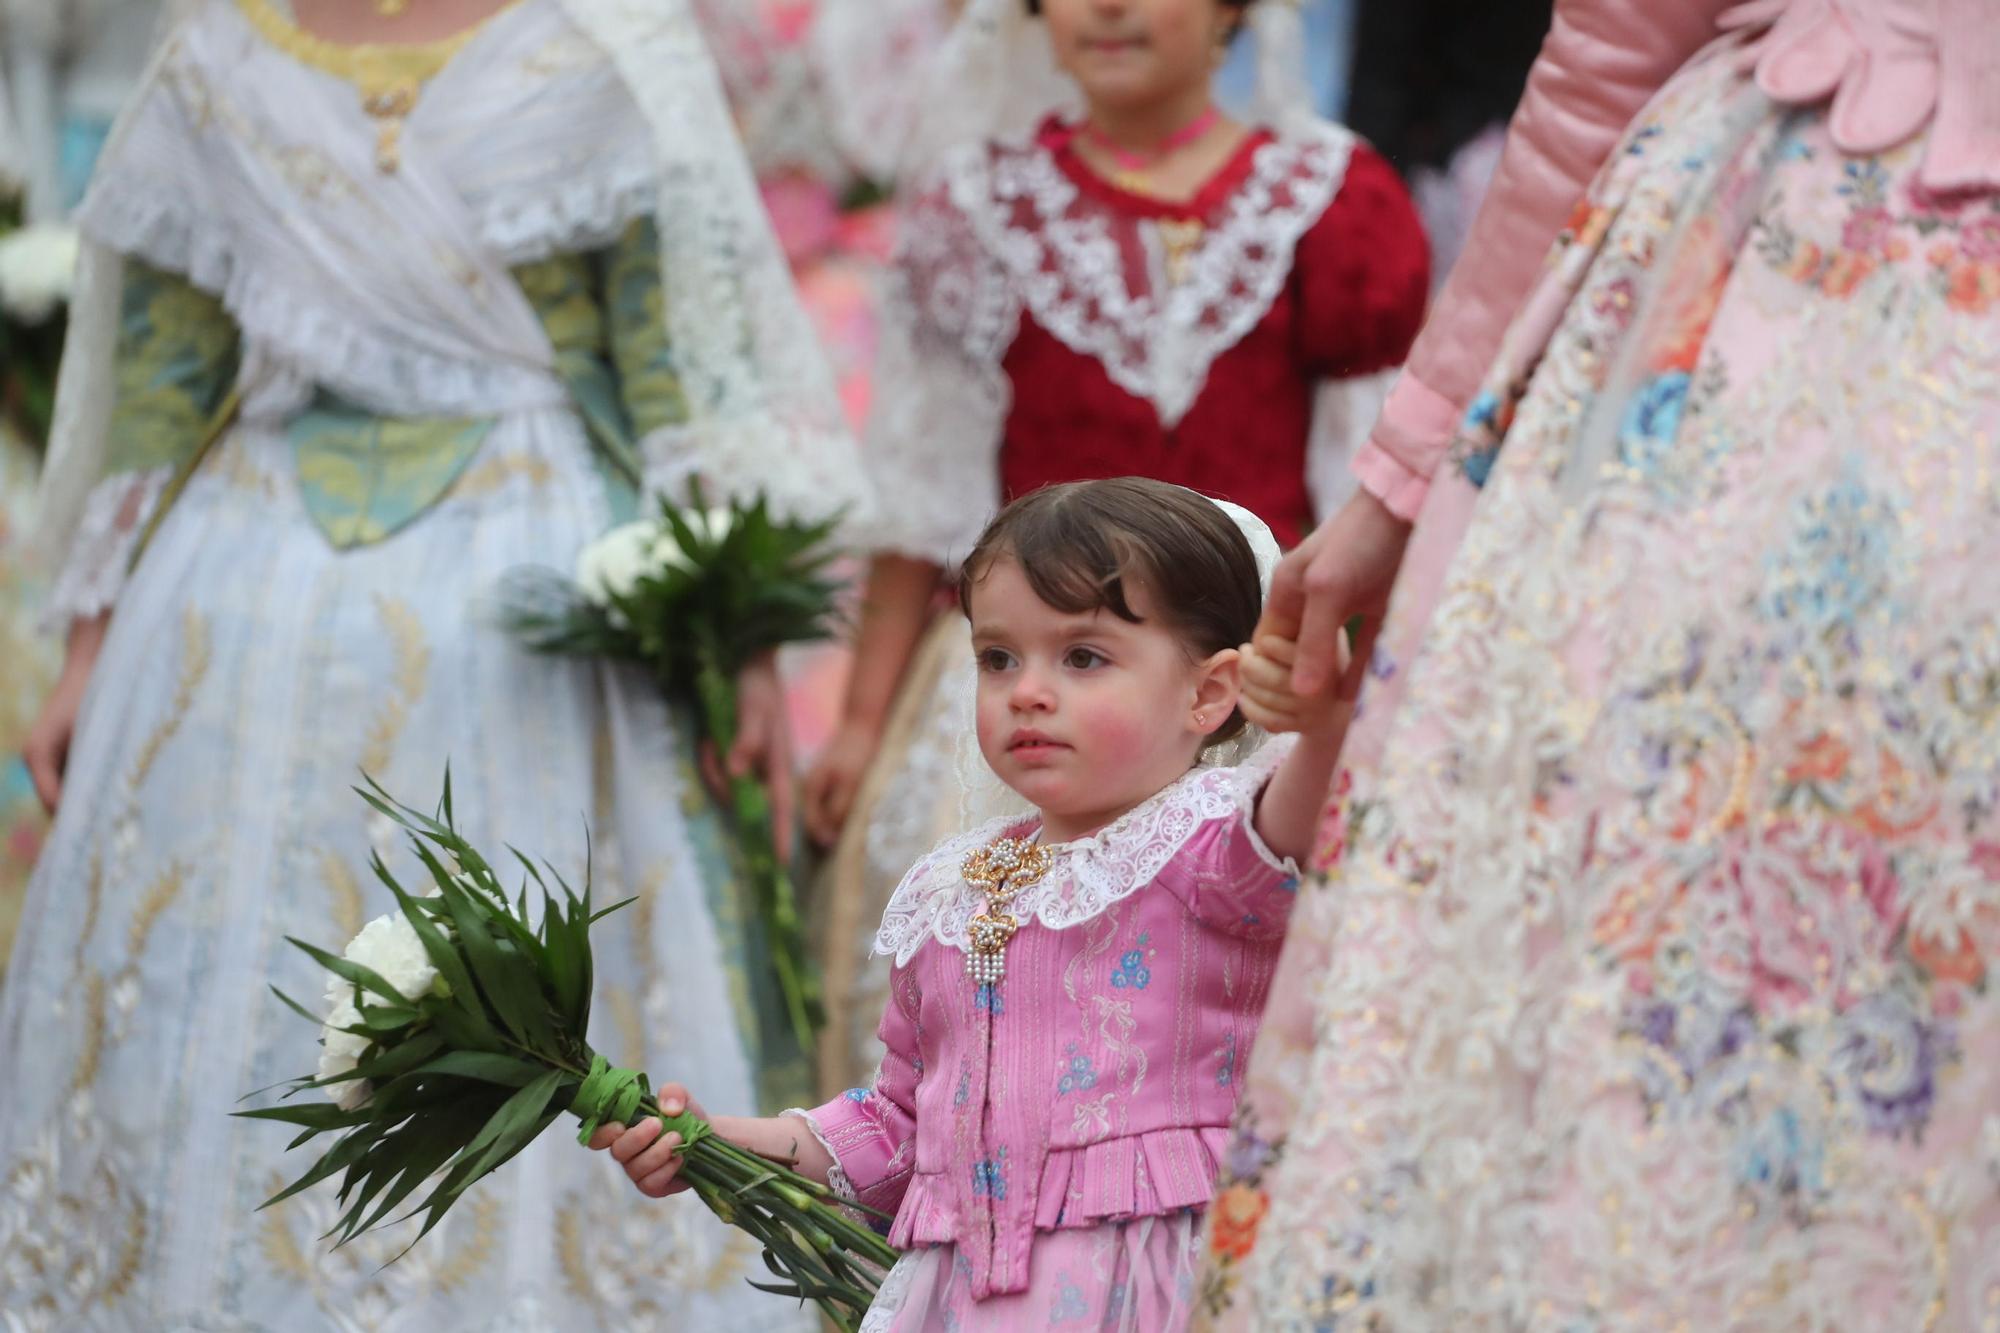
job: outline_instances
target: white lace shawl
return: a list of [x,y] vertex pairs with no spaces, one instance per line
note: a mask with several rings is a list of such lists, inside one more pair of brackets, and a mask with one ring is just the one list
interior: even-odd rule
[[[1025,312],[1072,351],[1096,360],[1119,387],[1153,405],[1164,425],[1177,425],[1201,394],[1214,361],[1262,321],[1291,275],[1300,238],[1319,220],[1343,184],[1355,137],[1341,127],[1315,120],[1258,148],[1248,178],[1209,220],[1179,284],[1167,282],[1160,226],[1111,207],[1079,188],[1046,148],[1029,136],[954,150],[908,209],[896,267],[885,295],[878,380],[865,457],[881,483],[899,498],[871,535],[876,546],[948,565],[967,551],[999,500],[997,452],[1014,391],[1001,366]],[[1353,489],[1346,458],[1374,420],[1369,400],[1378,408],[1383,384],[1371,377],[1329,386],[1311,457],[1315,498],[1327,513]],[[1134,245],[1152,260],[1135,286],[1121,254]]]
[[[1291,737],[1269,739],[1239,767],[1199,767],[1090,837],[1052,847],[1056,864],[1042,880],[1014,899],[1009,911],[1020,919],[1060,931],[1088,922],[1149,885],[1200,830],[1220,819],[1252,820],[1258,796],[1294,745]],[[965,856],[1003,836],[1022,836],[1034,830],[1034,818],[998,818],[941,844],[909,872],[892,896],[872,950],[904,967],[927,940],[964,952],[968,947],[968,922],[984,907],[984,895],[966,883],[960,869]],[[1251,829],[1248,833],[1259,854],[1273,867],[1296,876],[1297,865],[1272,853]]]
[[[245,395],[277,409],[322,382],[380,410],[453,413],[504,411],[561,402],[545,334],[506,268],[541,254],[603,242],[642,212],[659,216],[668,321],[691,419],[643,440],[649,488],[677,490],[699,475],[717,496],[766,495],[782,513],[866,520],[871,500],[822,355],[791,282],[686,0],[533,0],[494,19],[434,81],[409,122],[402,170],[386,176],[372,167],[373,129],[351,88],[297,65],[253,35],[230,0],[178,0],[148,78],[114,133],[85,212],[85,245],[38,520],[37,548],[46,560],[64,562],[104,466],[123,254],[181,272],[221,297],[245,333]],[[550,88],[567,88],[577,100],[530,114]]]

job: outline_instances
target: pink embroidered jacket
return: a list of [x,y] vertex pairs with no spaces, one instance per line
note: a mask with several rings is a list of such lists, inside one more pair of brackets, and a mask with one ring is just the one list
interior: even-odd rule
[[1930,126],[1922,174],[1925,186],[1937,191],[2000,185],[2000,25],[1986,0],[1557,0],[1552,30],[1531,77],[1494,181],[1451,278],[1440,295],[1370,438],[1353,465],[1362,485],[1405,520],[1417,517],[1434,471],[1556,235],[1588,181],[1641,107],[1693,53],[1724,30],[1737,36],[1764,92],[1783,105],[1827,105],[1834,142],[1851,153],[1882,152]]
[[1296,893],[1297,867],[1272,855],[1250,827],[1253,802],[1287,746],[1275,741],[1243,768],[1199,769],[1090,839],[1055,847],[1055,867],[1007,909],[1026,924],[1007,948],[1003,981],[978,987],[966,972],[967,925],[985,900],[959,873],[964,856],[1000,837],[1032,834],[1035,822],[1001,820],[943,844],[912,870],[892,900],[875,948],[896,958],[890,1003],[879,1030],[888,1052],[872,1087],[851,1091],[805,1116],[838,1161],[837,1185],[896,1218],[889,1237],[899,1247],[954,1243],[971,1268],[974,1298],[1023,1290],[1034,1233],[1204,1207],[1210,1200],[1237,1092]]

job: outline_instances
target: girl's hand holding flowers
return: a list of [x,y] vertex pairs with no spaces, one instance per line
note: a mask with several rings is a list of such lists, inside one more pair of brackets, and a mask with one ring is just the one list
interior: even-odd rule
[[[680,1152],[682,1141],[680,1134],[665,1130],[663,1120],[651,1117],[629,1127],[614,1123],[599,1126],[587,1145],[594,1151],[609,1151],[641,1194],[651,1198],[662,1198],[685,1191],[690,1186],[678,1176],[683,1162]],[[666,1084],[657,1091],[662,1112],[673,1117],[689,1111],[703,1120],[708,1118],[681,1084]]]

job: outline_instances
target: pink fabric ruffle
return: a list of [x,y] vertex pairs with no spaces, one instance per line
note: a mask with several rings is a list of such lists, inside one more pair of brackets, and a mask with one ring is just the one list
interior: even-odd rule
[[1750,0],[1721,16],[1725,31],[1767,30],[1745,51],[1760,88],[1778,103],[1809,106],[1830,100],[1829,129],[1835,144],[1849,153],[1872,154],[1894,147],[1930,126],[1920,180],[1932,190],[2000,187],[2000,13],[1983,0]]
[[[1230,1132],[1222,1127],[1164,1129],[1111,1139],[1080,1149],[1050,1151],[1042,1169],[1034,1225],[1038,1232],[1087,1228],[1109,1221],[1170,1214],[1210,1203]],[[897,1247],[952,1244],[963,1234],[958,1201],[961,1191],[942,1173],[918,1173],[911,1178],[889,1239]]]

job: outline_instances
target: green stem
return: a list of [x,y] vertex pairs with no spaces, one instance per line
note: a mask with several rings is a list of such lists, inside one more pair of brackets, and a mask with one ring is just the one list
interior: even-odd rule
[[[765,927],[773,965],[795,1037],[802,1051],[811,1052],[820,1017],[820,998],[810,967],[795,887],[776,853],[776,838],[769,798],[761,783],[750,777],[732,777],[729,784],[731,813],[752,892]],[[704,649],[697,684],[707,735],[724,762],[737,741],[739,720],[734,679],[719,666],[717,653]]]

